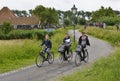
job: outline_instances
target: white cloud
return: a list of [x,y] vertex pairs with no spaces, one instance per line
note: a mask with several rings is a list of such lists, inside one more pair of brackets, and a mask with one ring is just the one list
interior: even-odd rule
[[11,9],[26,10],[33,9],[38,5],[42,5],[46,7],[53,7],[60,10],[70,10],[74,3],[78,9],[79,10],[91,11],[95,10],[94,11],[98,9],[102,6],[107,7],[111,6],[114,10],[119,10],[120,12],[120,5],[119,7],[120,1],[120,0],[0,0],[0,10],[3,6],[7,6]]

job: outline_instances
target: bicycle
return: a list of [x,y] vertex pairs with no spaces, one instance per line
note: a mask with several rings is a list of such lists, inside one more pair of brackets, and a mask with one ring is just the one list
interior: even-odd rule
[[[62,64],[64,60],[64,55],[65,49],[64,51],[65,47],[65,44],[61,44],[58,49],[59,54],[60,52],[59,57],[59,63]],[[69,50],[69,54],[67,54],[65,53],[67,60],[65,61],[71,62],[71,61],[73,57],[73,53],[71,47]]]
[[[37,67],[41,67],[45,61],[48,61],[49,64],[52,64],[54,60],[54,52],[53,51],[49,51],[49,53],[48,55],[45,51],[45,47],[42,47],[42,48],[38,55],[37,55],[35,60],[36,64]],[[47,54],[46,56],[44,55]]]
[[75,63],[77,66],[81,65],[82,60],[83,61],[86,63],[87,63],[89,59],[89,55],[86,47],[85,50],[84,48],[85,53],[84,57],[85,56],[84,58],[83,55],[81,48],[82,50],[82,46],[80,45],[79,44],[76,48],[76,54],[75,59]]

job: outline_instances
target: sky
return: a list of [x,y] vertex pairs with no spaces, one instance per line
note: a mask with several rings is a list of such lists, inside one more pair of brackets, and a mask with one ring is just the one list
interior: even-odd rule
[[0,0],[0,9],[1,9],[5,6],[6,6],[12,10],[27,10],[27,11],[31,9],[33,9],[38,5],[42,5],[46,7],[49,7],[54,8],[58,10],[62,10],[64,11],[71,10],[71,9],[73,6],[74,3],[77,8],[79,12],[80,10],[89,11],[94,11],[98,10],[101,6],[108,7],[110,6],[113,10],[119,10],[120,12],[120,5],[119,7],[120,1],[120,0]]

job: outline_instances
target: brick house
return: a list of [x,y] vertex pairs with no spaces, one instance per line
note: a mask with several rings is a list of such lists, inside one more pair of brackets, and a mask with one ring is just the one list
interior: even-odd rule
[[3,7],[0,11],[0,24],[1,26],[4,22],[8,22],[16,29],[27,29],[38,28],[39,20],[36,16],[26,17],[19,17],[14,14],[8,7]]

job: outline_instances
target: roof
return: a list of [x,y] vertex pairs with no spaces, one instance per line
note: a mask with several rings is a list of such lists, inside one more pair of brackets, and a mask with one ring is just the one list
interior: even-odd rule
[[2,17],[6,17],[6,18],[10,17],[15,18],[16,17],[12,11],[7,7],[3,7],[0,12],[0,19]]
[[35,16],[27,17],[19,17],[15,16],[13,12],[7,7],[3,7],[0,11],[0,25],[1,25],[5,22],[9,22],[13,25],[34,25],[39,23],[39,19]]

